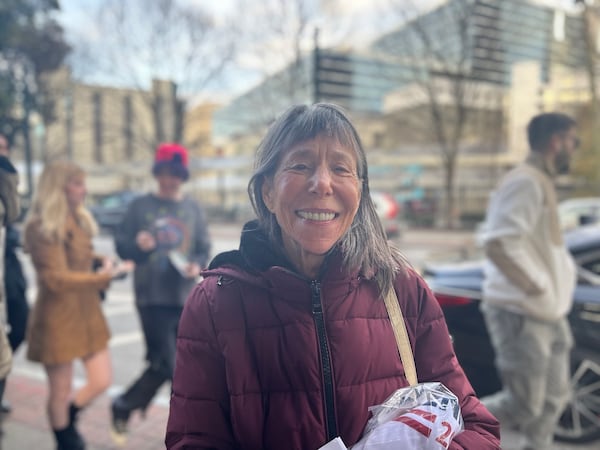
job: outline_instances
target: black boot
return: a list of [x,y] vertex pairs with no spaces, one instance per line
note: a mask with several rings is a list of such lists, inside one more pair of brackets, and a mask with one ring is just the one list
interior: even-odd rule
[[0,380],[0,413],[4,414],[8,414],[10,413],[12,408],[11,407],[9,402],[3,399],[5,389],[6,385],[6,378],[4,378]]
[[73,425],[74,424],[69,424],[66,428],[53,430],[57,443],[57,450],[85,450],[85,443],[82,437]]
[[124,446],[127,439],[127,425],[131,412],[131,410],[126,406],[121,397],[116,397],[111,404],[111,435],[115,443],[119,446]]
[[69,424],[75,426],[76,426],[79,413],[84,408],[75,405],[72,401],[69,405]]

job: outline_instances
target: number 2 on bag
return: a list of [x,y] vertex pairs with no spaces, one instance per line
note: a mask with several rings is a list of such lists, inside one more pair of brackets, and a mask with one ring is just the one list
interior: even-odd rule
[[449,444],[449,442],[452,432],[452,428],[450,424],[446,421],[442,421],[442,425],[445,429],[445,432],[440,435],[436,438],[436,441],[440,443],[444,448],[448,448]]
[[[408,414],[399,417],[394,420],[405,424],[413,429],[428,438],[431,435],[432,429],[428,426],[413,418],[408,417]],[[443,421],[441,424],[445,431],[434,439],[444,448],[448,448],[452,432],[452,427],[447,421]],[[418,409],[413,409],[408,413],[419,417],[433,424],[434,424],[437,418],[437,415],[431,412]]]

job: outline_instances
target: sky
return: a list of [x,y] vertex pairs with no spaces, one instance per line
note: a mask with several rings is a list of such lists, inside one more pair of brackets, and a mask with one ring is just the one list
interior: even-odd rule
[[[313,44],[313,31],[316,26],[320,29],[320,44],[325,47],[329,45],[342,44],[361,48],[376,36],[397,26],[398,18],[386,11],[385,7],[391,0],[304,0],[304,4],[311,17],[301,45],[303,51],[309,51]],[[239,43],[244,50],[240,51],[235,61],[222,76],[202,88],[202,94],[195,96],[201,99],[225,102],[230,98],[250,88],[269,72],[275,71],[283,65],[287,56],[284,51],[277,52],[277,44],[289,52],[290,44],[285,42],[286,38],[283,34],[289,31],[284,28],[281,36],[271,36],[269,42],[262,42],[253,46],[247,42]],[[60,0],[61,12],[56,16],[64,28],[68,39],[76,50],[76,56],[72,58],[75,76],[92,83],[121,85],[129,82],[112,78],[107,74],[111,71],[84,70],[94,66],[88,62],[101,53],[102,43],[107,37],[102,35],[96,24],[96,17],[94,12],[104,0]],[[254,41],[260,40],[260,18],[252,15],[257,11],[253,4],[262,4],[266,0],[240,0],[246,3],[241,14],[234,8],[238,8],[236,0],[177,0],[181,3],[208,9],[217,21],[228,21],[233,16],[235,21],[245,19],[256,22]],[[529,0],[553,7],[565,9],[572,9],[573,0]],[[417,4],[420,10],[432,8],[443,0],[412,0],[412,5]],[[82,62],[79,54],[82,42],[87,42],[88,63]],[[140,73],[149,72],[153,69],[137,68]],[[272,53],[267,56],[265,49],[268,44]],[[411,0],[394,0],[398,2],[411,2]]]

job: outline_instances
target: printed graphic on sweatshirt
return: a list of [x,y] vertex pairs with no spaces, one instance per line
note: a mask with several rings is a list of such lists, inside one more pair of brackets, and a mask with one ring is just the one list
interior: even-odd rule
[[152,223],[150,230],[155,239],[157,251],[152,256],[160,268],[166,270],[170,263],[170,254],[176,254],[181,259],[185,258],[186,260],[191,250],[191,235],[188,223],[180,218],[172,216],[164,216],[155,219]]

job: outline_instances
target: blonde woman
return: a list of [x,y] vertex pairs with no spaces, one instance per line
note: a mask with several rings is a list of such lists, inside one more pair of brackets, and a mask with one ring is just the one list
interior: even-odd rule
[[[100,291],[106,289],[113,278],[131,269],[128,264],[113,265],[111,259],[93,254],[92,237],[97,232],[97,225],[84,204],[86,194],[85,173],[80,167],[70,161],[56,161],[47,165],[41,175],[25,225],[24,244],[36,269],[38,292],[28,325],[28,359],[42,363],[47,374],[49,392],[47,411],[59,450],[77,450],[86,448],[83,439],[75,427],[78,412],[110,386],[112,370],[108,348],[109,332],[100,304]],[[81,359],[87,375],[86,384],[72,394],[73,364],[74,359]],[[99,270],[93,271],[94,263],[101,266]]]

